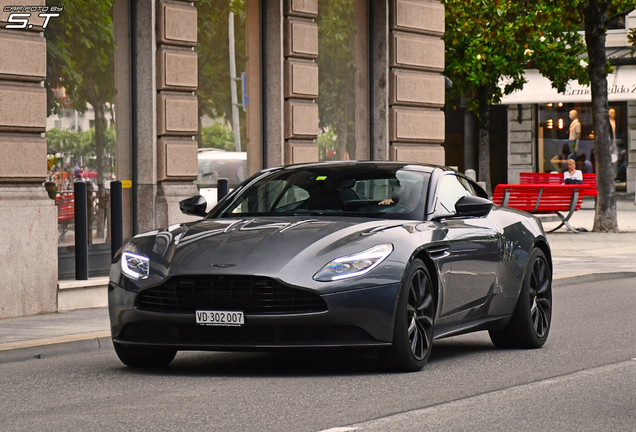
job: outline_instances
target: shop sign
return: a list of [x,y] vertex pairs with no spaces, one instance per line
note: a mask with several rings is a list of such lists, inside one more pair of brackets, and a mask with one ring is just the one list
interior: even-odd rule
[[[562,94],[552,87],[551,82],[536,70],[526,70],[525,75],[527,82],[522,89],[502,98],[502,104],[514,104],[568,102],[591,102],[591,90],[589,86],[582,86],[576,81],[570,81]],[[636,100],[636,66],[617,66],[612,74],[608,74],[608,93],[609,101],[621,101]],[[503,88],[507,81],[503,78],[499,85]]]

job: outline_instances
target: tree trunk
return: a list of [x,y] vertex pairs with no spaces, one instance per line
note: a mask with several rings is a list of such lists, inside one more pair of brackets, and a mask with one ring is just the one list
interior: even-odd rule
[[480,86],[477,90],[478,94],[479,108],[478,117],[479,133],[478,131],[479,141],[479,161],[478,180],[485,183],[485,188],[488,193],[491,193],[490,166],[489,124],[490,108],[491,92],[489,86]]
[[596,207],[593,231],[598,232],[618,232],[614,171],[611,159],[611,147],[608,108],[607,73],[607,64],[605,46],[607,23],[607,6],[603,0],[587,0],[587,5],[584,10],[585,16],[585,36],[589,61],[589,71],[591,83],[593,125],[595,133],[594,140],[598,197]]

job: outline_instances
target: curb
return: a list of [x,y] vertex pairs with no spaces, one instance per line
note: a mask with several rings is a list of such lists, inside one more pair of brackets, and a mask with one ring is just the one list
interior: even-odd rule
[[572,276],[553,277],[553,285],[567,285],[577,283],[583,283],[603,281],[619,279],[633,278],[636,277],[636,272],[628,271],[622,271],[618,272],[610,272],[594,273],[574,275]]
[[112,341],[109,330],[87,334],[72,335],[63,337],[37,340],[4,344],[4,346],[0,346],[0,364],[35,359],[50,358],[70,354],[113,349]]

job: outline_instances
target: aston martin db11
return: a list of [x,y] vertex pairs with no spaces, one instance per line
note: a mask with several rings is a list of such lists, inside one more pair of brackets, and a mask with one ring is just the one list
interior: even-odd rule
[[166,366],[179,350],[256,350],[353,348],[377,350],[379,361],[397,371],[418,371],[427,363],[434,339],[485,330],[497,347],[539,348],[545,343],[550,329],[552,302],[552,263],[549,245],[541,223],[532,215],[492,204],[487,193],[474,182],[451,168],[392,162],[339,162],[297,165],[264,170],[247,179],[206,214],[206,201],[199,195],[181,202],[181,211],[201,219],[137,235],[116,254],[110,271],[109,304],[113,343],[120,360],[128,366]]

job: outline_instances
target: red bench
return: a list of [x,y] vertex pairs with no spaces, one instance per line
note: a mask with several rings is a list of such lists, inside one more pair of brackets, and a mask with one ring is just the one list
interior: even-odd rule
[[[520,184],[543,185],[561,185],[563,182],[563,174],[555,173],[520,173]],[[589,174],[583,174],[583,183],[584,189],[582,189],[580,193],[584,196],[597,196],[597,191],[596,174],[593,173]]]
[[[584,196],[583,191],[586,189],[584,185],[560,185],[543,184],[539,185],[527,184],[500,184],[496,186],[492,199],[494,203],[500,206],[513,208],[535,214],[556,214],[561,220],[561,224],[549,232],[553,232],[564,225],[573,232],[578,233],[568,222],[574,212],[580,208]],[[565,217],[559,212],[568,212]]]
[[74,195],[73,191],[68,193],[62,193],[56,197],[56,205],[58,208],[58,225],[61,229],[60,237],[63,238],[65,233],[68,229],[68,225],[74,222]]

